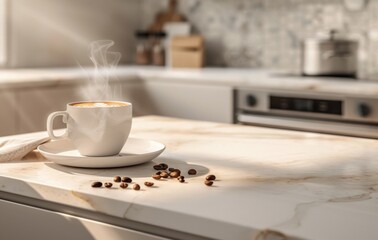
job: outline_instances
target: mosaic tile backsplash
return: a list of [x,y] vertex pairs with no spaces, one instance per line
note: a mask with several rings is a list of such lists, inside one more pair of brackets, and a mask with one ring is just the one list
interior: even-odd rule
[[[352,11],[346,8],[343,0],[180,0],[179,5],[179,11],[184,14],[192,25],[195,33],[200,33],[205,37],[206,45],[206,63],[210,66],[244,67],[251,68],[269,68],[291,72],[300,72],[300,61],[301,43],[305,38],[313,36],[318,32],[336,28],[344,32],[350,37],[359,40],[359,78],[378,80],[378,0],[370,0],[364,9],[356,11]],[[167,0],[141,0],[141,13],[138,28],[146,28],[152,23],[156,13],[166,8]]]

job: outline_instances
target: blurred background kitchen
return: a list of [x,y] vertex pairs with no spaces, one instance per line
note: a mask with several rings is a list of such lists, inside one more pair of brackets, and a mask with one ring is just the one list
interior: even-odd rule
[[[322,31],[334,29],[359,42],[358,76],[365,79],[377,80],[378,2],[374,0],[257,0],[185,0],[178,3],[177,12],[183,15],[191,26],[192,32],[203,36],[205,40],[205,61],[207,66],[262,68],[273,68],[296,72],[300,72],[301,58],[301,41]],[[78,62],[88,61],[86,49],[91,41],[104,38],[114,40],[116,44],[115,48],[122,53],[121,64],[133,64],[137,40],[134,36],[135,30],[148,30],[155,18],[157,13],[167,11],[170,2],[163,0],[118,0],[100,1],[80,0],[76,1],[44,0],[1,0],[1,63],[3,67],[45,67],[76,66]]]
[[[79,81],[61,81],[86,78],[79,66],[87,67],[92,66],[89,56],[89,43],[101,39],[110,39],[116,43],[111,49],[122,54],[118,71],[115,75],[120,81],[125,93],[125,99],[135,103],[135,116],[153,114],[223,122],[235,122],[234,88],[243,87],[242,82],[254,87],[291,89],[285,80],[277,80],[277,75],[307,83],[313,79],[318,85],[328,81],[340,81],[338,85],[351,89],[360,89],[350,82],[378,82],[378,0],[177,0],[4,0],[0,0],[0,78],[2,109],[8,109],[8,114],[1,120],[9,125],[0,130],[0,135],[44,130],[44,120],[48,113],[63,108],[65,103],[82,98],[75,89]],[[358,114],[368,116],[376,102],[371,106],[358,108]],[[375,95],[374,87],[363,85],[370,95]],[[368,93],[344,91],[340,89],[340,94],[363,94]],[[195,79],[206,80],[199,86]],[[271,80],[271,85],[260,85]],[[198,105],[193,98],[193,93],[198,99]],[[224,109],[215,106],[223,103]],[[305,78],[306,74],[316,78]],[[185,79],[180,82],[171,79]],[[161,82],[151,81],[159,78]],[[373,116],[372,121],[378,120]]]

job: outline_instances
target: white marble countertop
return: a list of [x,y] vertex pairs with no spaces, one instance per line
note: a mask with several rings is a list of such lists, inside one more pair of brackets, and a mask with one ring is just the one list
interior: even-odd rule
[[[378,235],[378,140],[365,139],[255,127],[192,121],[150,116],[134,119],[131,136],[160,141],[167,146],[166,151],[151,163],[133,167],[110,169],[79,169],[60,166],[32,155],[27,160],[0,164],[0,191],[71,206],[107,215],[216,239],[252,239],[260,231],[266,229],[274,229],[294,238],[330,240],[376,239]],[[185,174],[188,183],[183,184],[173,179],[162,181],[153,180],[150,176],[156,171],[152,169],[153,164],[162,162],[180,169],[185,173],[190,168],[197,169],[198,175],[190,177]],[[147,180],[155,182],[156,188],[147,188],[142,184],[142,191],[124,190],[116,186],[112,189],[95,189],[90,186],[93,181],[111,181],[114,175],[129,176],[136,182],[141,184]],[[206,187],[203,182],[206,174],[214,174],[218,177],[213,187]]]
[[[344,78],[310,77],[293,76],[276,73],[270,70],[221,68],[187,69],[170,69],[162,67],[118,66],[110,75],[121,81],[136,80],[143,81],[163,81],[186,82],[201,84],[224,85],[235,87],[263,88],[268,89],[293,90],[299,90],[316,92],[349,94],[375,97],[378,96],[378,82],[373,82]],[[22,87],[55,86],[63,84],[70,84],[83,82],[93,74],[94,70],[91,67],[85,70],[78,68],[57,68],[53,69],[13,69],[0,71],[0,89],[6,89],[18,87]]]

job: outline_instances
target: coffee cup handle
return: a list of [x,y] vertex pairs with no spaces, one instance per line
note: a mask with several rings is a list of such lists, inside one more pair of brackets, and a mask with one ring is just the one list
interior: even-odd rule
[[56,140],[66,138],[67,136],[67,131],[66,129],[65,133],[59,136],[54,135],[53,123],[56,116],[62,116],[62,118],[63,122],[67,124],[68,117],[68,113],[65,111],[57,111],[59,112],[54,112],[49,115],[47,119],[47,131],[49,136],[52,140]]

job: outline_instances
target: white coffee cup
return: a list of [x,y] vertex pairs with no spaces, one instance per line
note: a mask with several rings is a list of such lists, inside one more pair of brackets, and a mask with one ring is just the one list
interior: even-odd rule
[[[81,155],[88,156],[109,156],[119,154],[127,139],[131,130],[132,118],[132,104],[127,102],[117,101],[88,101],[84,102],[75,102],[67,104],[67,108],[66,111],[60,111],[51,113],[48,117],[47,122],[47,131],[51,139],[56,140],[66,138],[70,139]],[[53,131],[53,122],[56,116],[63,116],[63,122],[67,124],[66,132],[60,136],[56,136]]]

